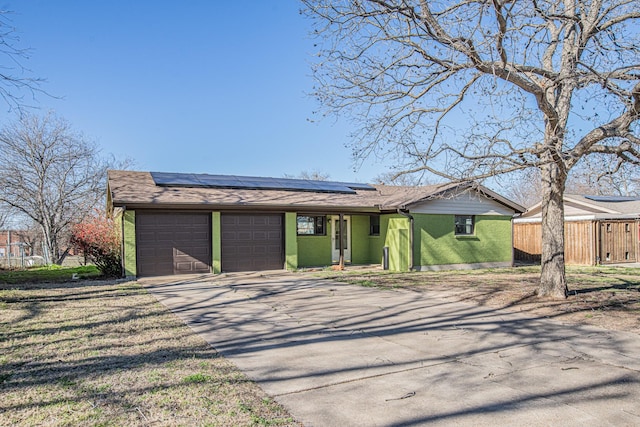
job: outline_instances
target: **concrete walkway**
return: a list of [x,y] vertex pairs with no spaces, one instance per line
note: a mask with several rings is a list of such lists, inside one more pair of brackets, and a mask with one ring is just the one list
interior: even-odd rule
[[610,332],[598,328],[568,326],[553,321],[447,300],[443,294],[373,289],[315,279],[310,275],[275,273],[149,279],[141,281],[153,294],[238,367],[307,426],[405,426],[432,425],[494,426],[499,425],[538,426],[640,426],[640,334]]

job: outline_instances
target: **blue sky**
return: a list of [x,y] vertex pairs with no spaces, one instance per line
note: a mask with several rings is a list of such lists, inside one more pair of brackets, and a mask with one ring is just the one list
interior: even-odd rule
[[[331,119],[313,123],[313,111],[319,107],[309,94],[313,88],[310,65],[314,49],[309,33],[310,22],[299,14],[300,3],[294,0],[216,1],[27,0],[8,0],[1,4],[2,9],[12,11],[11,19],[20,35],[20,46],[31,48],[30,58],[22,64],[46,80],[43,89],[60,99],[39,95],[34,103],[41,113],[51,109],[69,121],[73,127],[97,142],[105,154],[111,153],[120,158],[129,157],[135,161],[135,169],[142,170],[270,176],[296,175],[302,171],[327,172],[332,180],[369,181],[388,169],[373,159],[355,171],[350,150],[345,148],[350,130],[347,121],[336,123]],[[13,116],[3,108],[0,118],[4,123]]]

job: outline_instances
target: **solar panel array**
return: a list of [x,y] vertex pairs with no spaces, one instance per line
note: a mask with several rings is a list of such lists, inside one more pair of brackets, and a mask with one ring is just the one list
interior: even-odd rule
[[375,190],[375,188],[367,184],[330,181],[323,181],[299,179],[259,177],[254,177],[226,175],[193,174],[183,173],[151,172],[152,177],[156,185],[170,187],[222,188],[233,189],[252,189],[298,191],[355,194],[357,190]]
[[606,196],[592,195],[583,196],[587,199],[600,202],[621,202],[636,201],[640,201],[640,197],[636,196]]

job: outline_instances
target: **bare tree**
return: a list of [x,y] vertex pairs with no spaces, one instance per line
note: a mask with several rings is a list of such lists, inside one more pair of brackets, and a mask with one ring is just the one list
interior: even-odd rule
[[567,191],[572,193],[583,194],[608,195],[629,196],[638,194],[638,182],[640,179],[640,168],[633,164],[629,163],[619,163],[614,159],[600,155],[593,155],[586,158],[574,168],[567,181]]
[[400,174],[394,171],[389,171],[387,172],[381,173],[375,176],[373,180],[375,183],[388,185],[409,186],[429,185],[434,183],[433,177],[425,177],[423,173],[402,173]]
[[[631,163],[618,164],[616,159],[599,155],[590,155],[572,169],[567,179],[565,189],[567,193],[589,195],[635,196],[639,194],[640,186],[640,168]],[[540,185],[540,173],[539,169],[530,168],[510,175],[508,180],[502,184],[504,194],[523,206],[531,207],[540,202],[542,198],[542,189]]]
[[6,228],[8,216],[8,212],[5,210],[0,210],[0,230],[4,230]]
[[21,119],[5,127],[0,132],[0,204],[4,204],[36,222],[41,229],[45,245],[52,261],[58,264],[63,261],[68,249],[67,242],[70,225],[82,219],[103,197],[105,176],[108,164],[100,157],[96,146],[80,134],[72,130],[68,123],[52,114],[41,117],[30,115],[23,115]]
[[636,0],[592,1],[552,0],[432,1],[422,0],[303,0],[306,14],[313,18],[318,41],[318,60],[314,67],[318,98],[328,113],[347,115],[360,125],[353,144],[357,157],[383,152],[393,154],[406,171],[427,171],[453,180],[479,179],[533,167],[540,171],[542,195],[542,269],[538,295],[565,298],[567,294],[564,263],[564,225],[563,196],[569,172],[586,156],[597,153],[614,157],[619,162],[640,163],[637,132],[640,115],[640,3]]
[[11,12],[4,10],[0,10],[0,59],[0,92],[0,96],[10,110],[15,109],[22,112],[26,104],[25,95],[30,95],[33,100],[37,93],[45,93],[41,88],[44,79],[34,77],[29,69],[22,64],[29,58],[29,49],[19,47],[20,42],[17,32],[12,23],[10,17]]
[[284,174],[284,178],[295,179],[313,180],[322,181],[326,181],[329,179],[330,175],[327,173],[316,170],[309,171],[301,171],[298,175],[294,175]]
[[540,185],[540,172],[538,169],[531,168],[510,174],[507,181],[502,186],[503,194],[524,207],[530,208],[540,202],[542,198],[542,189]]

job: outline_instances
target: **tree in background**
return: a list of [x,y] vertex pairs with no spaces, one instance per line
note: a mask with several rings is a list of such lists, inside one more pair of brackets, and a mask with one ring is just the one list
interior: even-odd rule
[[[592,155],[586,158],[572,170],[568,177],[565,190],[567,194],[590,195],[628,196],[636,196],[640,194],[640,168],[631,163],[618,164],[614,159],[596,155]],[[542,189],[539,184],[540,180],[540,170],[531,168],[515,174],[508,180],[501,181],[504,194],[523,206],[529,208],[540,202],[542,198]]]
[[87,217],[81,222],[72,226],[71,243],[81,250],[85,257],[96,265],[103,275],[111,277],[117,277],[121,276],[121,248],[120,244],[121,240],[118,228],[111,217],[109,217],[95,209],[93,215]]
[[542,203],[542,266],[538,295],[565,299],[567,292],[564,263],[564,219],[563,196],[569,173],[584,158],[596,154],[610,157],[621,163],[640,164],[638,125],[640,112],[640,3],[636,0],[599,1],[555,0],[433,1],[421,0],[304,0],[306,14],[313,19],[319,54],[314,69],[318,98],[327,113],[347,117],[358,125],[353,145],[355,156],[394,156],[400,168],[408,172],[426,171],[446,179],[477,180],[534,167],[539,172]]
[[8,216],[8,212],[3,210],[0,210],[0,230],[4,230],[6,227]]
[[284,177],[290,179],[316,180],[317,181],[327,181],[330,176],[328,173],[316,170],[308,171],[305,170],[300,172],[299,174],[295,175],[284,174]]
[[633,196],[639,194],[640,168],[630,163],[619,163],[613,159],[598,155],[587,157],[577,166],[569,177],[567,183],[567,192],[574,194],[593,195]]
[[381,173],[374,177],[373,182],[378,184],[402,186],[416,186],[433,184],[429,179],[424,176],[425,174],[419,172],[411,174],[399,174],[393,171]]
[[0,130],[0,202],[37,223],[41,230],[46,250],[53,263],[61,264],[67,254],[70,225],[80,221],[104,196],[104,183],[108,162],[102,159],[96,146],[79,133],[74,131],[67,122],[50,113],[41,117],[25,114],[20,119]]
[[0,9],[0,60],[2,72],[0,74],[0,96],[10,109],[16,109],[21,112],[25,106],[25,95],[29,94],[33,100],[35,97],[36,93],[45,93],[40,87],[43,79],[32,76],[31,71],[23,66],[23,61],[28,59],[30,50],[19,47],[19,39],[16,29],[14,28],[10,19],[10,12]]

